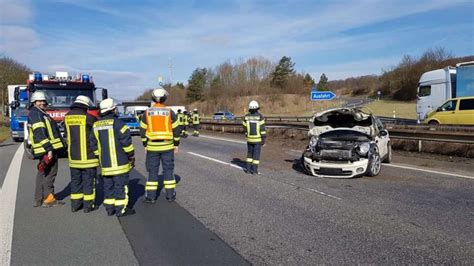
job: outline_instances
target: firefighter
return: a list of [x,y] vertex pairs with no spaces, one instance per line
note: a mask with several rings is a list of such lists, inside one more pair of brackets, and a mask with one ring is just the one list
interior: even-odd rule
[[186,115],[181,111],[183,110],[179,109],[177,111],[177,118],[179,122],[179,126],[180,126],[182,130],[181,131],[181,135],[182,137],[186,137],[185,134],[185,121]]
[[116,116],[116,105],[113,99],[109,98],[104,100],[100,104],[100,116],[93,126],[93,135],[91,138],[92,149],[95,155],[98,156],[101,167],[101,174],[103,178],[104,190],[104,205],[109,216],[115,215],[119,217],[135,214],[135,210],[127,207],[129,199],[128,193],[129,173],[135,164],[134,149],[130,132],[129,127]]
[[182,133],[181,135],[186,138],[188,136],[187,127],[189,124],[189,115],[188,111],[184,111],[183,114],[183,125],[181,126],[182,128]]
[[38,207],[40,206],[47,207],[62,205],[65,203],[56,199],[54,193],[54,183],[58,169],[58,154],[64,147],[64,141],[61,136],[60,131],[56,123],[46,111],[47,101],[44,91],[37,91],[32,94],[31,99],[32,106],[28,116],[28,124],[29,140],[32,146],[32,153],[39,161],[37,168],[38,172],[36,178],[36,182],[33,207]]
[[265,120],[263,115],[258,112],[259,108],[258,101],[252,100],[249,104],[249,112],[244,116],[243,125],[246,137],[248,150],[246,161],[246,167],[245,172],[251,174],[261,174],[258,171],[258,167],[260,162],[260,158],[261,148],[265,143],[266,137]]
[[200,120],[200,116],[197,108],[194,108],[193,111],[191,118],[192,118],[193,130],[193,136],[199,136]]
[[176,181],[173,173],[174,167],[174,153],[178,153],[178,144],[179,146],[181,128],[176,115],[173,111],[164,104],[168,96],[168,92],[162,88],[158,88],[152,92],[152,96],[154,103],[143,115],[141,121],[141,135],[143,144],[147,152],[146,159],[146,167],[149,174],[146,184],[144,203],[155,203],[159,193],[158,188],[159,184],[158,175],[160,163],[162,164],[164,180],[163,185],[165,189],[167,202],[173,202],[176,197]]
[[68,155],[71,178],[71,208],[72,212],[78,212],[82,207],[86,214],[98,208],[94,203],[95,199],[95,185],[97,174],[97,168],[99,164],[98,160],[95,156],[91,148],[92,127],[97,118],[92,115],[87,113],[87,110],[94,105],[88,96],[79,95],[71,106],[71,110],[65,115],[65,125],[68,148]]

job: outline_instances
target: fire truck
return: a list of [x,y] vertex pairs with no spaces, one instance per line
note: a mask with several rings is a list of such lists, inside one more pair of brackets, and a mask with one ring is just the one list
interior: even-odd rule
[[[48,104],[47,108],[47,112],[58,124],[61,131],[64,132],[64,118],[67,112],[69,112],[71,106],[77,96],[82,95],[88,96],[91,99],[95,106],[88,112],[94,116],[98,116],[98,102],[97,91],[101,90],[101,100],[106,99],[108,95],[107,89],[96,87],[92,80],[92,76],[88,74],[80,74],[73,76],[69,75],[68,72],[57,72],[53,75],[44,74],[37,72],[29,75],[26,88],[29,97],[36,91],[43,91],[46,95]],[[31,158],[31,144],[28,136],[27,123],[24,123],[24,145],[27,156]],[[16,87],[14,93],[14,100],[10,105],[12,109],[20,107],[20,88]],[[31,106],[30,101],[27,106]]]

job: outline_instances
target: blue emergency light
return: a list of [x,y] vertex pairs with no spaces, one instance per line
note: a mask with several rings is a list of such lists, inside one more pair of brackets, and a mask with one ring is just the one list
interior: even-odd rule
[[34,73],[34,81],[42,81],[42,74],[38,72]]
[[86,75],[82,75],[82,82],[85,83],[89,83],[90,81],[90,76],[85,74]]

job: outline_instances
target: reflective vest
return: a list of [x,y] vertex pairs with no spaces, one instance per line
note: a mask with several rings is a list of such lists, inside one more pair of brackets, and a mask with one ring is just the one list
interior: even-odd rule
[[64,148],[64,146],[60,131],[55,121],[45,112],[36,107],[31,107],[28,117],[28,122],[29,140],[32,146],[32,151],[35,157],[39,157],[52,150],[58,150]]
[[179,123],[179,125],[183,126],[184,124],[185,126],[185,115],[182,113],[178,113],[177,116]]
[[172,124],[171,109],[167,108],[163,106],[153,106],[146,111],[145,115],[146,123],[147,121],[146,137],[151,140],[173,140],[173,129]]
[[200,115],[197,113],[193,113],[192,116],[192,123],[195,124],[200,124]]
[[101,174],[104,176],[110,176],[123,174],[127,173],[132,169],[128,158],[134,155],[134,150],[130,133],[128,126],[114,115],[110,114],[99,119],[93,126],[94,138],[91,138],[91,145],[95,155],[99,157],[101,168]]
[[257,113],[250,113],[246,114],[242,123],[244,127],[246,135],[246,138],[247,142],[252,143],[258,143],[262,142],[262,137],[266,136],[265,122],[264,117],[260,113],[256,112]]
[[68,146],[68,152],[69,166],[72,168],[80,168],[80,169],[97,167],[99,163],[98,159],[95,157],[91,148],[91,137],[93,124],[97,119],[93,116],[87,113],[86,109],[76,108],[73,107],[71,111],[66,115],[64,120]]

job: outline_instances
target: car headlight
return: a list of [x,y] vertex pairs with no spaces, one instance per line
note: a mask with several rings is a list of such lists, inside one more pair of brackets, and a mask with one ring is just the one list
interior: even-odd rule
[[314,136],[312,136],[309,143],[309,146],[313,148],[316,147],[316,146],[318,142],[318,137]]
[[365,143],[361,143],[358,147],[358,151],[356,152],[358,152],[360,156],[361,155],[363,156],[367,154],[370,148],[370,144],[366,142]]

